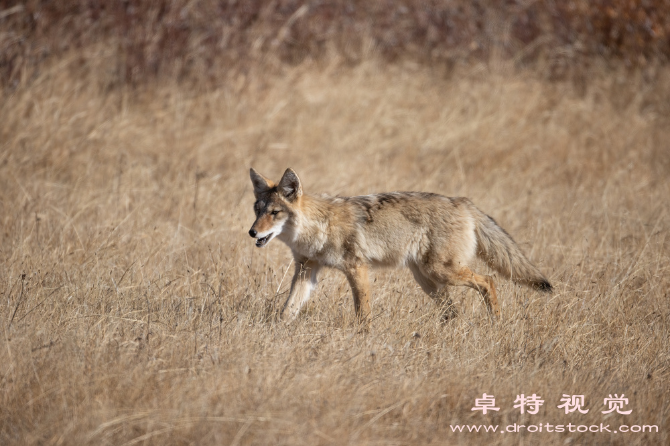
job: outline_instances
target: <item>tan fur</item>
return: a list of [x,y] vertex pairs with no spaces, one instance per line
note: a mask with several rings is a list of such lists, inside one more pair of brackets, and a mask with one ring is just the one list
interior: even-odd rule
[[254,186],[256,219],[250,231],[251,236],[257,238],[257,246],[262,247],[276,236],[292,250],[296,265],[290,293],[282,311],[282,319],[294,319],[316,285],[318,272],[323,267],[337,268],[345,274],[351,286],[357,317],[363,323],[370,322],[370,298],[368,267],[409,267],[420,286],[442,308],[445,319],[454,314],[446,286],[467,286],[480,292],[490,312],[497,317],[501,314],[492,277],[475,274],[469,267],[477,255],[484,260],[495,270],[516,282],[549,292],[552,287],[539,270],[531,264],[508,234],[466,198],[449,198],[437,194],[414,192],[396,192],[353,197],[314,196],[303,194],[301,182],[293,170],[287,169],[279,183],[274,183],[251,169],[250,174]]

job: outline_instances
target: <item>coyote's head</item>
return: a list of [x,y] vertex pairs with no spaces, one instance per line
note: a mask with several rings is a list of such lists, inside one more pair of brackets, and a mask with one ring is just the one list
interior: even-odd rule
[[287,169],[277,185],[251,168],[250,174],[256,200],[254,204],[254,211],[256,215],[256,219],[249,231],[249,235],[257,239],[256,246],[263,247],[282,232],[287,221],[291,216],[296,203],[302,195],[301,181],[292,169]]

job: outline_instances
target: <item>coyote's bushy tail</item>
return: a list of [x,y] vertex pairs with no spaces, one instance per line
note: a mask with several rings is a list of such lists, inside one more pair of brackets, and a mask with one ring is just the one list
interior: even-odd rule
[[524,255],[509,234],[503,229],[489,216],[477,210],[475,230],[477,241],[477,255],[493,269],[508,278],[517,283],[523,284],[544,292],[552,292],[552,286],[544,276]]

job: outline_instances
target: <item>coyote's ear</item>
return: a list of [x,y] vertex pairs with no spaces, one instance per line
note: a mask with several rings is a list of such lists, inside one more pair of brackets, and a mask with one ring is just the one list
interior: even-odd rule
[[296,173],[290,168],[288,168],[283,175],[283,176],[279,183],[278,187],[281,194],[287,199],[291,202],[299,198],[302,194],[302,189],[300,180]]
[[250,176],[254,189],[254,194],[257,198],[259,194],[266,192],[274,186],[272,182],[260,174],[252,168],[250,168]]

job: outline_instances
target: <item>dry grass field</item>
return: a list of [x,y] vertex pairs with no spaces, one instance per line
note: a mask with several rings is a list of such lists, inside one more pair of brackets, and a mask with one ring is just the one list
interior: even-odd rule
[[[0,114],[0,444],[143,445],[186,444],[668,444],[670,440],[670,119],[670,76],[659,67],[652,82],[642,73],[596,67],[582,82],[552,82],[503,61],[468,65],[445,72],[410,63],[389,64],[372,56],[355,65],[325,60],[265,71],[260,65],[206,90],[162,80],[141,88],[105,89],[104,68],[81,67],[76,57],[58,59],[28,86],[2,95]],[[504,227],[555,285],[554,295],[546,295],[497,279],[503,319],[492,324],[478,293],[453,289],[459,316],[443,325],[434,306],[406,271],[373,272],[372,327],[367,334],[356,327],[350,290],[342,273],[327,270],[303,315],[290,326],[276,320],[277,310],[287,295],[292,269],[290,252],[277,240],[258,250],[247,233],[253,219],[249,166],[276,180],[289,165],[299,173],[307,192],[348,195],[414,189],[470,198]],[[528,425],[657,425],[658,433],[499,432],[512,423]],[[519,394],[540,396],[546,402],[534,416],[512,407]],[[588,414],[557,409],[563,394],[584,395]],[[605,397],[624,394],[631,414],[603,414]],[[471,409],[484,392],[495,397],[499,411],[485,415]],[[497,433],[453,432],[452,425],[499,425]]]

